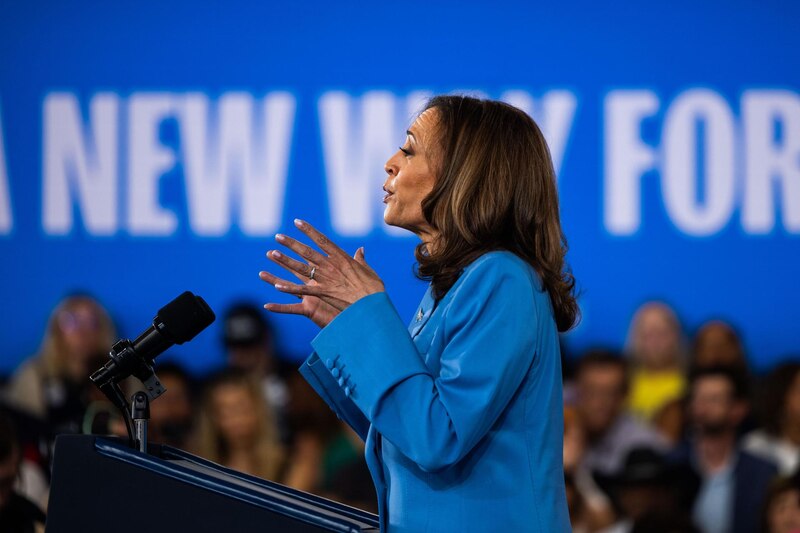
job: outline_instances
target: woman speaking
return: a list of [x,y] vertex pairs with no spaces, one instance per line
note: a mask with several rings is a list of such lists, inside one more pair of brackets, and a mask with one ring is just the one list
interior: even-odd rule
[[398,316],[377,273],[366,264],[363,247],[352,258],[305,221],[295,224],[322,251],[280,234],[277,241],[303,258],[301,262],[273,249],[266,255],[303,281],[295,284],[263,271],[259,276],[278,290],[302,298],[297,304],[266,303],[268,311],[305,315],[323,329],[312,342],[314,351],[300,371],[330,406],[366,440],[366,459],[377,489],[382,531],[394,532],[544,532],[569,531],[562,462],[563,410],[558,332],[572,328],[578,314],[573,278],[565,264],[566,243],[561,229],[555,177],[546,142],[531,117],[504,103],[458,96],[439,96],[432,98],[407,132],[405,144],[386,163],[384,222],[412,231],[422,240],[415,250],[419,277],[431,282],[408,328]]

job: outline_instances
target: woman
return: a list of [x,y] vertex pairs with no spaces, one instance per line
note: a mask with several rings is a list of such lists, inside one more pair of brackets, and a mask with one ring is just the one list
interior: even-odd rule
[[761,388],[760,415],[763,428],[752,431],[744,437],[742,445],[745,450],[776,464],[781,474],[788,476],[800,471],[800,362],[790,361],[779,365],[767,376]]
[[631,324],[626,345],[626,351],[631,360],[632,370],[629,397],[629,408],[632,413],[644,421],[653,422],[658,426],[658,420],[664,412],[675,408],[683,396],[686,386],[684,369],[685,351],[681,326],[673,310],[662,302],[648,302],[641,306],[635,314]]
[[279,291],[302,297],[301,303],[265,305],[272,312],[302,314],[324,328],[312,343],[314,351],[300,371],[340,416],[366,440],[366,456],[377,490],[383,531],[569,531],[562,461],[563,414],[558,333],[573,326],[578,310],[573,293],[574,281],[564,264],[566,246],[560,224],[555,176],[545,140],[535,123],[524,113],[503,103],[456,96],[434,97],[407,132],[406,142],[386,163],[384,222],[414,232],[422,241],[416,251],[419,276],[431,283],[408,329],[397,315],[377,274],[366,264],[363,247],[351,258],[305,221],[295,223],[324,253],[281,234],[277,241],[305,259],[299,262],[274,249],[267,256],[299,277],[304,283],[291,283],[264,271],[259,275]]
[[198,455],[238,471],[270,480],[278,480],[283,467],[283,455],[274,418],[264,399],[258,382],[246,373],[238,370],[226,370],[214,376],[206,386],[199,416],[193,449]]
[[115,339],[115,328],[106,310],[93,298],[83,293],[66,297],[51,314],[39,353],[23,363],[12,377],[8,390],[8,400],[13,406],[50,424],[54,431],[78,431],[87,403],[88,374],[94,369],[90,365],[100,357],[106,357]]
[[797,533],[800,529],[800,487],[797,479],[778,477],[771,484],[765,499],[761,532],[766,533]]
[[750,372],[741,339],[738,333],[732,325],[721,320],[710,320],[702,325],[698,330],[693,340],[691,354],[690,370],[720,366],[727,366],[749,376]]

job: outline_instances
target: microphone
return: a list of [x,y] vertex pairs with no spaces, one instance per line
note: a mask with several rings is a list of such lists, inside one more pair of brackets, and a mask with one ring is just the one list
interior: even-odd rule
[[151,399],[158,397],[164,390],[154,373],[152,366],[152,360],[174,344],[182,344],[191,340],[215,320],[215,314],[202,298],[186,291],[160,309],[154,318],[151,326],[133,341],[123,339],[114,344],[109,355],[110,359],[106,364],[90,376],[90,380],[102,390],[109,385],[114,384],[132,375],[140,379],[144,384]]

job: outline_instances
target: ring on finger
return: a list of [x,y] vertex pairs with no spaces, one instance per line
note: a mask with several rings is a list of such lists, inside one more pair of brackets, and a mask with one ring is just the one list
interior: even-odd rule
[[314,280],[314,278],[316,271],[317,266],[312,266],[309,276],[308,276],[310,280]]

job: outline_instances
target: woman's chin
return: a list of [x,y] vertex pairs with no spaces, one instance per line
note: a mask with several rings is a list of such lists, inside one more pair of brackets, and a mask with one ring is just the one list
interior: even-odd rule
[[383,219],[385,223],[390,226],[398,227],[398,222],[391,212],[391,206],[387,206],[383,215]]

